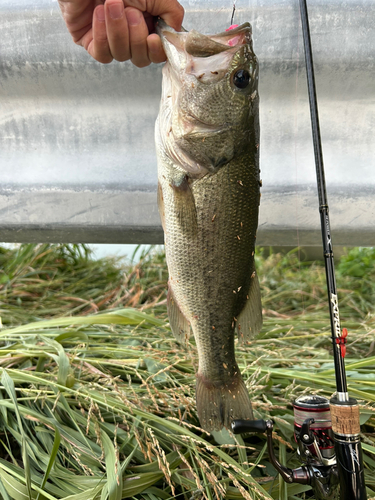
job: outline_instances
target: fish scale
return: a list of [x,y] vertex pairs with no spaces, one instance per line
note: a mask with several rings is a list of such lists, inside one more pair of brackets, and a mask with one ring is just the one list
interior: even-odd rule
[[[166,257],[169,273],[168,312],[172,330],[178,340],[186,343],[191,328],[196,341],[199,361],[196,392],[197,410],[202,427],[209,431],[229,427],[232,418],[252,418],[251,403],[236,361],[234,340],[236,328],[242,340],[248,339],[261,328],[261,307],[258,282],[254,265],[254,253],[260,195],[258,143],[259,139],[256,58],[252,51],[250,26],[246,24],[233,30],[240,41],[237,47],[228,45],[228,33],[215,35],[215,44],[205,35],[175,32],[164,24],[159,30],[169,60],[163,72],[163,96],[170,91],[173,98],[163,97],[156,127],[156,146],[158,157],[158,200],[165,236]],[[233,83],[237,72],[245,69],[250,77],[248,87],[237,89]],[[203,63],[207,68],[204,82],[199,71]],[[188,46],[193,54],[210,54],[204,57],[193,56],[184,49]],[[170,50],[171,39],[178,50]],[[218,41],[222,36],[224,43],[220,45]]]

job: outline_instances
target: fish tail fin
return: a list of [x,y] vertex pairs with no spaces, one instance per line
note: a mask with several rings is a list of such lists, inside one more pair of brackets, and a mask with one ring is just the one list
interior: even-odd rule
[[222,429],[224,427],[229,428],[232,421],[236,419],[253,419],[253,414],[248,392],[244,382],[240,374],[233,376],[232,379],[225,384],[216,384],[198,372],[196,384],[196,400],[198,416],[202,428],[209,432]]

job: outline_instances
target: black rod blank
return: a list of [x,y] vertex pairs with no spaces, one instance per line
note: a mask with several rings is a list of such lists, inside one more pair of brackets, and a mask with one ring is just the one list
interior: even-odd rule
[[326,190],[324,169],[319,120],[312,52],[308,15],[306,0],[300,0],[300,5],[303,37],[304,41],[306,68],[313,140],[316,170],[321,226],[326,273],[333,349],[337,392],[341,400],[348,400],[347,387],[344,359],[341,353],[340,345],[341,331],[336,284],[332,243],[329,216],[329,211]]

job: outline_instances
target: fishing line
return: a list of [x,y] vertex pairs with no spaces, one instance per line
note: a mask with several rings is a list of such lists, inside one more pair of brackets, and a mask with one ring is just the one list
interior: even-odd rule
[[[296,69],[295,88],[294,111],[294,150],[295,172],[295,183],[296,187],[295,204],[296,237],[297,238],[298,258],[299,274],[301,277],[301,256],[300,243],[299,226],[298,217],[300,201],[300,196],[298,186],[298,172],[297,149],[297,140],[296,140],[298,129],[298,97],[299,75],[299,67],[300,45],[300,31],[298,26],[297,31],[296,58]],[[305,312],[304,294],[301,285],[301,296],[302,306],[303,312]],[[301,278],[301,284],[303,284]]]
[[236,0],[234,0],[233,3],[233,7],[231,19],[230,24],[231,27],[234,23],[234,17],[236,9]]

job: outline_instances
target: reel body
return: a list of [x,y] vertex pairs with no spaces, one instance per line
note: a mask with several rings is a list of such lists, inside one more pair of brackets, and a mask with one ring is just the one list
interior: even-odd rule
[[[294,427],[294,433],[295,439],[299,446],[298,451],[301,458],[304,462],[316,462],[322,465],[332,465],[335,457],[334,444],[334,439],[330,411],[330,407],[328,399],[324,397],[316,395],[306,395],[300,397],[293,401],[294,416],[295,420]],[[308,444],[311,440],[310,433],[314,439],[312,443]],[[306,439],[301,438],[306,437]]]
[[338,486],[339,482],[334,445],[334,439],[329,402],[327,398],[316,395],[306,395],[300,397],[293,401],[293,405],[295,421],[294,426],[294,433],[295,439],[298,445],[298,452],[301,461],[309,472],[310,484],[315,494],[316,500],[326,499],[333,500],[339,498],[339,493]]

